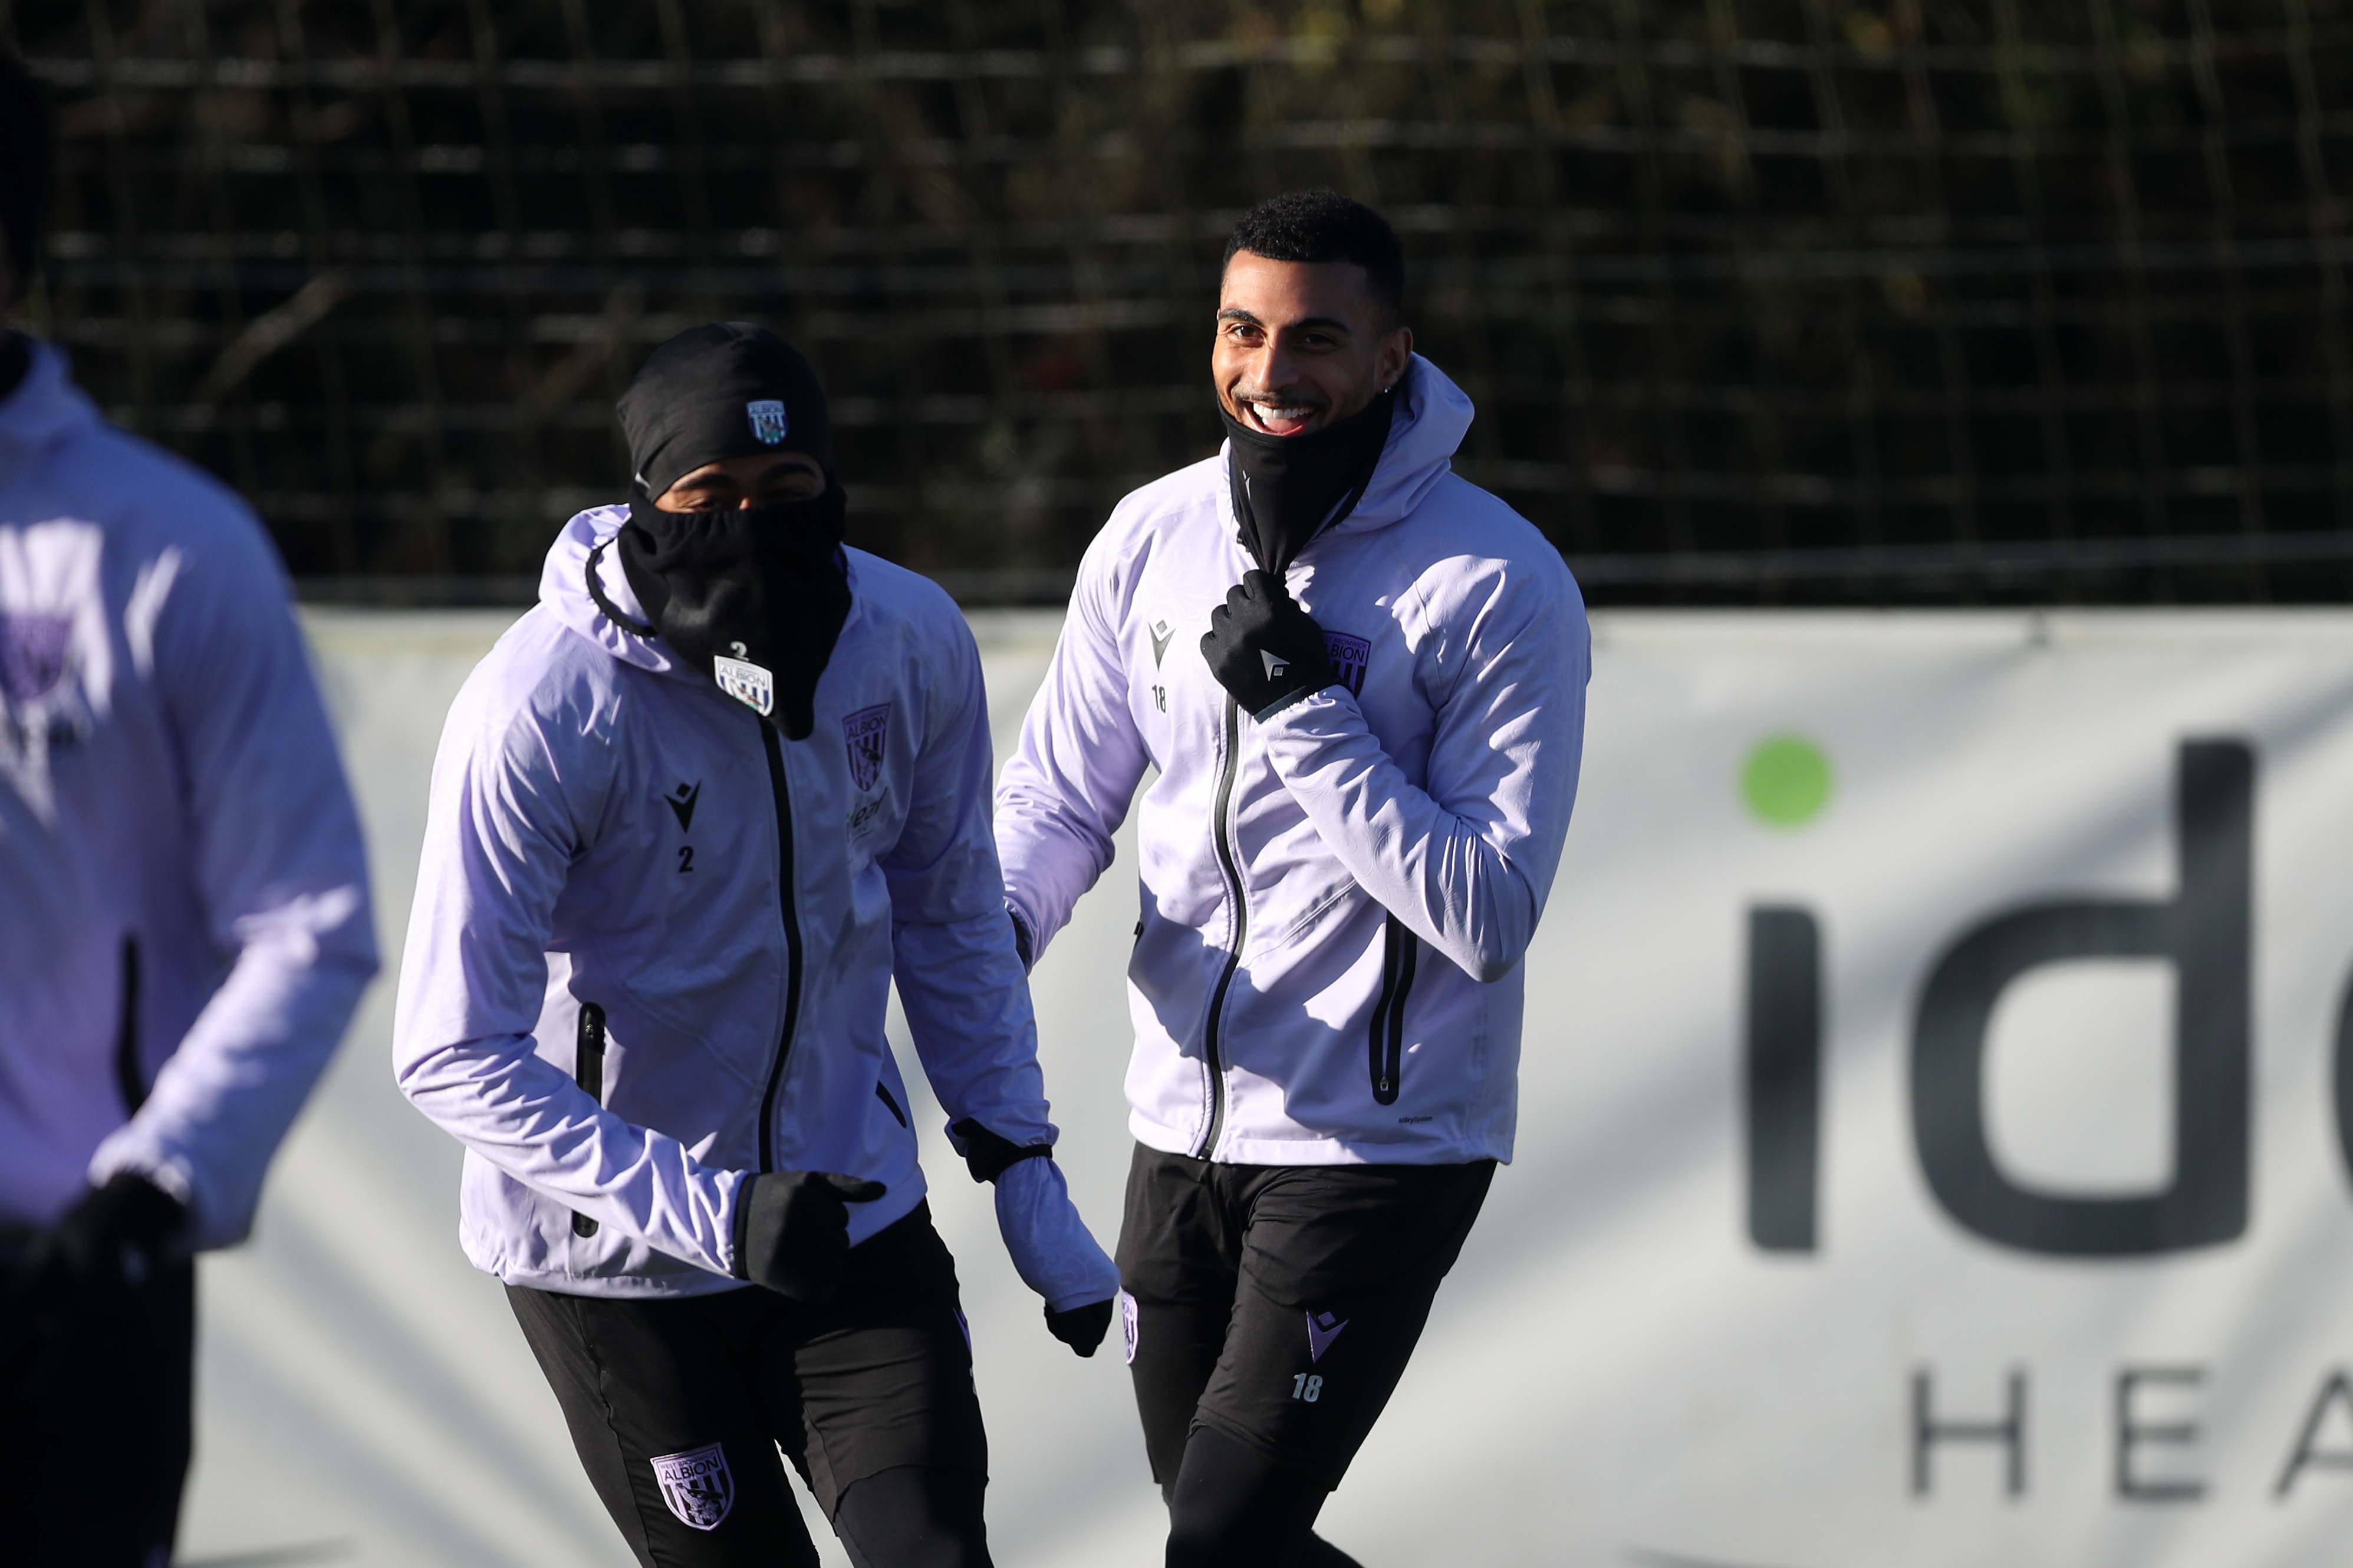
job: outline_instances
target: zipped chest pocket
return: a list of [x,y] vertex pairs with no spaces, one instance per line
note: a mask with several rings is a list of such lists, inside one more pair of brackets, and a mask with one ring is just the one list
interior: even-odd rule
[[1385,921],[1382,986],[1373,1006],[1368,1027],[1369,1076],[1375,1102],[1387,1107],[1398,1100],[1400,1086],[1404,1014],[1418,963],[1419,938],[1392,913]]

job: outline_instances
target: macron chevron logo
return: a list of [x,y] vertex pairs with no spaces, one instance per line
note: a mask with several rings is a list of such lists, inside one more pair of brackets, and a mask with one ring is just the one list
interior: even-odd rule
[[1321,1357],[1346,1327],[1349,1321],[1337,1319],[1335,1314],[1329,1311],[1319,1313],[1310,1310],[1305,1314],[1311,1353],[1311,1363],[1319,1362]]

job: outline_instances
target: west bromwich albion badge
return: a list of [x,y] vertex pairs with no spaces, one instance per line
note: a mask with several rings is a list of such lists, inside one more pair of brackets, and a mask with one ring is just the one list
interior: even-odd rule
[[748,402],[745,406],[754,437],[765,445],[775,446],[784,441],[788,432],[788,422],[785,405],[781,400],[764,399]]
[[884,761],[891,705],[886,702],[849,714],[842,721],[849,762],[854,783],[860,793],[873,788]]
[[715,681],[722,690],[766,717],[772,712],[775,700],[774,678],[769,670],[741,657],[748,650],[741,641],[732,645],[739,657],[713,656],[713,673]]
[[1346,634],[1326,630],[1324,634],[1327,655],[1336,680],[1356,696],[1361,698],[1364,681],[1368,668],[1370,647],[1366,639]]
[[665,1501],[674,1516],[692,1529],[707,1531],[714,1529],[727,1518],[736,1495],[733,1476],[722,1445],[714,1444],[693,1450],[652,1458],[650,1463]]

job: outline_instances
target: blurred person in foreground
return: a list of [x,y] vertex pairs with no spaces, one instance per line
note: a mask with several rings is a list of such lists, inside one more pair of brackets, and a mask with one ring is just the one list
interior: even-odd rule
[[930,581],[843,544],[845,496],[833,473],[827,400],[802,356],[758,327],[714,322],[657,348],[618,405],[636,473],[630,500],[574,517],[548,555],[539,602],[478,667],[451,710],[438,759],[396,1022],[398,1082],[415,1104],[466,1143],[460,1237],[472,1262],[505,1281],[512,1307],[563,1408],[586,1473],[640,1563],[669,1565],[816,1563],[777,1456],[781,1444],[860,1568],[977,1568],[988,1562],[982,1516],[987,1455],[953,1260],[931,1222],[906,1089],[885,1037],[885,1002],[895,979],[916,1050],[976,1179],[993,1181],[1002,1237],[1057,1338],[1091,1355],[1110,1324],[1116,1273],[1077,1215],[1055,1163],[1026,979],[1005,920],[987,810],[992,756],[977,648],[955,605]]
[[[269,1160],[339,1040],[376,962],[360,828],[278,559],[252,514],[210,479],[108,424],[71,382],[63,353],[10,330],[0,342],[0,1493],[12,1563],[158,1566],[169,1561],[191,1448],[195,1252],[237,1243],[248,1232]],[[44,100],[20,63],[0,55],[0,301],[14,305],[36,266],[52,151]]]
[[1525,955],[1554,877],[1577,786],[1589,658],[1584,606],[1560,556],[1527,521],[1450,470],[1473,412],[1462,391],[1414,350],[1401,314],[1402,248],[1377,213],[1328,191],[1278,195],[1246,215],[1229,240],[1211,363],[1229,439],[1220,453],[1127,496],[1087,552],[1056,653],[997,792],[997,838],[1024,955],[1040,953],[1113,858],[1113,837],[1148,768],[1159,774],[1140,800],[1141,917],[1127,973],[1134,1042],[1127,1082],[1135,1148],[1118,1253],[1127,1351],[1153,1475],[1169,1501],[1171,1567],[1349,1563],[1310,1529],[1392,1393],[1514,1132]]

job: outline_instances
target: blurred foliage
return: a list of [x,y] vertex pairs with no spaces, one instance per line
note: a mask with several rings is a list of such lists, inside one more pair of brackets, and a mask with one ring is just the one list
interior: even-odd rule
[[[32,310],[114,416],[190,455],[255,499],[299,575],[530,574],[563,515],[618,494],[626,468],[608,408],[648,346],[700,319],[759,319],[809,350],[832,392],[856,541],[987,595],[1058,582],[1122,491],[1216,447],[1205,357],[1222,237],[1239,210],[1276,189],[1328,184],[1381,206],[1407,237],[1419,342],[1481,407],[1461,463],[1578,557],[1809,548],[2311,536],[2315,560],[2223,571],[2132,570],[2091,591],[2126,598],[2337,595],[2353,519],[2353,373],[2344,319],[2353,143],[2353,0],[1322,0],[1289,5],[1145,0],[0,0],[0,29],[58,89],[66,150],[47,282]],[[1987,588],[1958,579],[1839,592],[1968,596]],[[1699,596],[1770,599],[1785,588],[1736,580]]]

